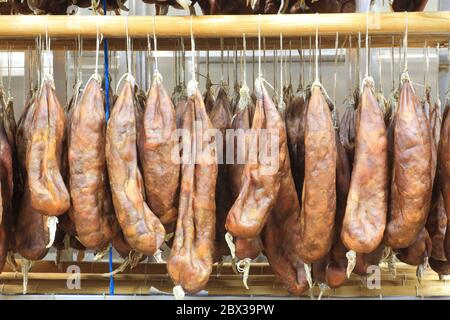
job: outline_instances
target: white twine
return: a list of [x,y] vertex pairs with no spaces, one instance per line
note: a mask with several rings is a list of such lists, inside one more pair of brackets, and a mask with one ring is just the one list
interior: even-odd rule
[[175,300],[184,300],[185,296],[185,293],[182,287],[183,286],[178,285],[173,288],[173,294],[175,298]]
[[304,267],[306,273],[306,277],[308,284],[310,288],[313,288],[313,283],[311,271],[311,265],[306,263],[305,262]]
[[230,252],[232,259],[235,259],[236,255],[235,254],[235,245],[233,241],[233,236],[229,233],[227,232],[225,235],[225,239],[228,246],[230,250]]
[[408,13],[409,12],[405,11],[405,26],[404,45],[404,73],[407,73],[408,71]]
[[[249,258],[245,258],[245,259],[238,262],[236,266],[237,266],[237,268],[238,272],[242,273],[243,279],[243,283],[246,289],[249,290],[248,281],[249,273],[251,265],[251,259]],[[244,267],[241,267],[242,264],[244,264]]]
[[57,231],[58,218],[54,216],[50,216],[47,220],[47,226],[49,230],[49,242],[46,247],[46,248],[50,248],[53,244],[55,239],[56,229]]
[[193,18],[191,15],[190,23],[191,43],[191,48],[192,62],[191,60],[192,66],[192,75],[191,73],[192,78],[189,82],[187,88],[188,96],[192,96],[196,91],[198,87],[198,82],[197,84],[195,70],[196,70],[195,63],[195,42],[193,32]]
[[259,14],[258,17],[258,48],[259,52],[258,61],[258,77],[262,77],[262,73],[261,58],[261,14]]
[[316,13],[316,25],[315,44],[316,48],[315,65],[315,81],[319,81],[319,60],[318,62],[319,56],[319,42],[318,37],[319,29],[319,25],[318,21],[319,17],[318,13]]
[[347,269],[346,274],[347,274],[347,278],[350,278],[351,274],[353,271],[356,265],[356,252],[352,250],[351,250],[346,253],[347,262],[348,261],[347,265]]
[[154,62],[155,60],[154,67],[154,72],[155,74],[159,74],[158,61],[158,54],[157,45],[156,30],[156,26],[155,19],[156,21],[156,17],[154,14],[153,19],[153,33],[154,51]]

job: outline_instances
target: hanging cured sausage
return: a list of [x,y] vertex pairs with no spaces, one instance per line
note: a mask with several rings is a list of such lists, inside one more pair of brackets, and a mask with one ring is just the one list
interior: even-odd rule
[[37,102],[34,94],[27,104],[18,125],[16,140],[18,148],[18,158],[23,184],[24,191],[21,199],[21,203],[15,227],[15,250],[22,256],[27,259],[34,260],[41,260],[48,252],[47,244],[49,244],[50,238],[49,232],[47,224],[48,216],[44,216],[38,211],[32,208],[31,204],[28,180],[28,175],[26,169],[26,155],[30,141],[32,120],[36,107]]
[[[244,238],[254,238],[260,234],[265,224],[270,213],[275,205],[280,187],[280,166],[275,168],[272,162],[281,163],[275,159],[271,159],[270,152],[271,145],[269,144],[270,140],[275,141],[274,139],[278,138],[280,157],[286,156],[287,152],[282,147],[282,143],[285,143],[278,134],[281,128],[285,129],[280,116],[271,99],[262,95],[267,92],[261,89],[259,93],[257,91],[257,102],[252,127],[254,133],[250,141],[249,154],[249,160],[244,169],[240,193],[228,214],[226,222],[226,227],[229,233],[234,236]],[[265,129],[268,137],[262,138],[260,135]],[[265,156],[266,161],[260,161]],[[286,152],[286,155],[281,153]]]
[[355,158],[351,178],[351,182],[342,230],[342,241],[348,249],[360,253],[370,253],[378,247],[382,240],[386,224],[386,220],[388,196],[387,192],[388,184],[388,168],[387,133],[384,118],[384,114],[377,102],[374,92],[374,81],[370,78],[364,82],[363,93],[357,113],[356,125]]
[[[253,130],[270,129],[278,136],[277,171],[269,173],[275,175],[274,181],[279,181],[279,189],[273,185],[265,191],[271,193],[267,199],[259,199],[259,201],[271,201],[274,194],[275,202],[267,219],[262,236],[265,254],[273,271],[278,279],[289,292],[294,295],[300,295],[308,289],[308,283],[305,268],[300,255],[302,244],[300,236],[300,206],[296,192],[289,161],[286,130],[282,118],[266,90],[261,79],[257,79],[255,86],[257,99],[257,103],[252,128]],[[248,155],[256,154],[251,145]],[[245,175],[249,171],[248,164],[245,169]],[[263,175],[265,171],[260,171]]]
[[52,80],[46,79],[43,83],[35,104],[30,131],[30,139],[26,156],[26,166],[30,195],[31,206],[45,215],[54,216],[58,216],[63,214],[70,208],[70,197],[61,174],[61,156],[62,144],[65,134],[65,120],[64,111],[59,102],[55,94]]
[[166,231],[170,232],[174,231],[175,224],[177,217],[177,192],[179,185],[180,165],[173,159],[173,155],[178,156],[179,152],[177,142],[174,138],[176,129],[176,118],[174,106],[162,83],[161,78],[156,75],[147,97],[141,130],[139,137],[139,148],[145,186],[145,190],[147,197],[147,203],[152,211],[158,216],[162,224],[166,226]]
[[214,252],[215,226],[215,196],[216,182],[218,170],[216,160],[216,145],[210,131],[213,127],[206,112],[202,96],[196,87],[191,93],[183,116],[182,127],[187,133],[182,137],[182,158],[181,183],[178,220],[171,252],[167,267],[170,276],[175,284],[174,293],[178,294],[181,290],[191,293],[195,293],[203,289],[208,281],[212,268]]
[[305,121],[305,177],[302,195],[302,210],[300,219],[301,239],[300,255],[304,262],[309,264],[319,260],[327,254],[331,247],[334,231],[334,223],[336,208],[336,159],[337,155],[334,128],[330,110],[325,100],[320,86],[314,85],[312,89],[311,96],[308,103]]
[[286,126],[291,168],[292,173],[296,187],[296,190],[300,200],[303,188],[304,172],[304,156],[305,158],[304,141],[305,128],[304,126],[306,107],[306,95],[301,86],[297,91],[292,100],[287,106],[286,115]]
[[432,155],[429,123],[419,100],[413,91],[411,83],[406,79],[402,87],[398,109],[395,115],[395,124],[393,136],[394,141],[393,158],[393,170],[390,200],[390,220],[387,226],[385,236],[387,244],[393,248],[405,248],[412,244],[424,227],[430,207],[432,188]]
[[79,241],[88,249],[103,249],[109,242],[112,237],[111,222],[111,208],[104,207],[108,196],[107,187],[106,162],[104,145],[106,140],[105,104],[101,90],[101,81],[98,75],[91,77],[84,91],[71,112],[69,128],[68,155],[68,160],[70,172],[70,191],[72,203],[72,213]]
[[113,109],[108,123],[106,139],[106,159],[115,211],[126,240],[134,250],[146,255],[154,255],[164,241],[165,235],[164,227],[145,202],[144,193],[145,193],[143,179],[138,164],[137,143],[138,121],[137,109],[134,98],[134,86],[128,77],[125,83]]
[[219,161],[218,168],[218,173],[215,196],[216,198],[216,244],[215,261],[219,261],[222,256],[228,255],[229,252],[225,239],[226,232],[225,227],[225,223],[228,212],[232,206],[231,197],[231,191],[228,182],[229,168],[226,157],[227,155],[227,146],[226,139],[227,129],[231,129],[231,123],[230,102],[224,87],[222,86],[219,90],[214,106],[210,112],[211,123],[215,129],[219,130],[221,137],[216,138],[218,157]]
[[447,227],[444,245],[445,253],[448,261],[450,261],[450,106],[447,101],[443,116],[442,125],[439,148],[438,155],[438,167],[440,180],[442,184],[442,193],[444,201],[444,207],[446,211],[447,215]]

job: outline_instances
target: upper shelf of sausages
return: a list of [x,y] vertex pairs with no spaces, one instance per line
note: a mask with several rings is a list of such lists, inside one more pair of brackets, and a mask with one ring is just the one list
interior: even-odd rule
[[[231,1],[227,0],[143,0],[143,2],[156,5],[156,12],[161,15],[167,14],[169,7],[193,11],[194,5],[198,4],[203,14],[207,15],[228,14],[234,15],[239,14],[264,14],[287,13],[291,14],[306,13],[348,13],[355,12],[358,8],[371,1],[351,0],[235,0]],[[117,15],[122,11],[128,11],[127,0],[32,0],[0,0],[0,14],[4,15],[15,14],[75,14],[78,8],[91,8],[99,13],[103,13],[103,2],[106,1],[107,11],[114,11]],[[390,0],[391,10],[398,12],[411,11],[423,11],[428,1],[429,0]]]

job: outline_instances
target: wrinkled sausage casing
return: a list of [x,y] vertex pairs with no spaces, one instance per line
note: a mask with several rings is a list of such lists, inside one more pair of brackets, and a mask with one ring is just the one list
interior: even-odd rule
[[[238,104],[236,107],[236,112],[232,119],[231,127],[234,131],[233,144],[233,150],[231,150],[234,156],[234,161],[229,167],[228,176],[232,199],[233,203],[239,195],[241,187],[244,169],[248,159],[249,135],[249,129],[251,129],[252,115],[254,111],[254,105],[250,96],[248,87],[244,85],[240,91],[240,99]],[[246,239],[244,238],[235,238],[235,253],[237,258],[241,260],[247,258],[254,259],[258,257],[263,249],[263,246],[260,237]],[[227,145],[228,149],[232,145]]]
[[162,224],[166,226],[167,232],[173,231],[177,216],[176,199],[179,185],[180,165],[172,159],[172,154],[179,154],[178,147],[178,143],[174,138],[176,131],[176,119],[174,106],[159,78],[156,78],[148,94],[143,115],[143,121],[139,138],[139,146],[140,156],[147,199],[147,203],[152,211],[158,216]]
[[144,199],[144,185],[141,173],[138,166],[137,141],[137,118],[134,98],[133,87],[130,81],[126,81],[113,109],[107,126],[106,145],[106,157],[114,208],[126,240],[133,249],[143,254],[152,256],[164,242],[165,234],[164,227],[147,205]]
[[28,177],[28,183],[30,188],[31,204],[34,209],[40,211],[43,215],[58,216],[63,214],[70,208],[70,196],[64,182],[60,171],[61,165],[61,155],[62,145],[65,134],[65,120],[64,111],[59,102],[54,92],[52,80],[45,80],[42,86],[41,91],[37,99],[32,121],[30,141],[26,156],[26,166]]
[[333,241],[336,206],[336,163],[337,153],[334,128],[331,113],[319,86],[313,86],[311,96],[308,104],[305,121],[305,176],[302,195],[302,209],[300,219],[301,241],[300,256],[305,263],[312,263],[324,257],[330,249]]
[[260,79],[254,84],[257,89],[257,103],[252,128],[260,130],[265,129],[272,130],[278,134],[278,165],[276,173],[270,172],[276,176],[280,184],[279,188],[273,185],[266,191],[275,196],[275,203],[268,217],[262,234],[262,238],[265,254],[273,271],[276,275],[278,279],[289,292],[294,295],[301,295],[308,287],[304,265],[298,253],[301,242],[299,236],[299,222],[300,206],[290,168],[290,162],[288,153],[286,129],[282,118],[266,90]]
[[288,105],[286,113],[286,126],[288,143],[291,167],[293,176],[296,186],[298,197],[301,198],[304,178],[304,125],[306,106],[306,97],[303,90],[299,90]]
[[46,247],[49,241],[49,231],[47,225],[47,221],[48,217],[33,209],[31,203],[28,180],[25,163],[27,149],[30,139],[30,130],[34,112],[36,107],[36,100],[34,96],[26,107],[18,127],[16,139],[18,150],[18,161],[22,176],[24,191],[22,196],[15,229],[15,242],[16,246],[15,250],[22,256],[27,259],[34,260],[40,260],[47,254],[48,250]]
[[438,172],[442,186],[442,194],[444,202],[444,206],[447,214],[447,227],[446,234],[444,242],[444,247],[447,260],[450,261],[450,105],[447,101],[443,116],[438,156],[438,166],[439,170]]
[[351,178],[351,182],[342,230],[342,241],[346,247],[359,253],[369,253],[375,250],[382,241],[386,223],[388,197],[387,193],[388,181],[388,167],[387,132],[384,120],[384,115],[378,104],[373,91],[373,80],[367,80],[364,86],[362,97],[357,112],[355,158]]
[[[275,203],[280,187],[281,179],[279,167],[281,164],[277,158],[274,164],[274,155],[271,154],[271,146],[278,138],[278,151],[282,150],[279,146],[287,141],[280,141],[283,137],[280,133],[280,128],[285,129],[283,122],[272,102],[270,98],[261,96],[266,93],[261,92],[257,100],[255,114],[253,119],[249,150],[249,159],[245,166],[242,181],[240,193],[228,214],[226,222],[226,228],[230,234],[236,237],[247,238],[254,238],[260,234]],[[270,103],[272,107],[265,106]]]
[[[0,204],[0,274],[3,269],[6,258],[8,252],[12,234],[11,230],[13,221],[12,214],[13,177],[13,155],[3,123],[4,118],[0,123],[0,199],[1,197]],[[5,116],[3,113],[1,117]],[[0,99],[4,99],[1,96]]]
[[412,244],[406,248],[400,249],[397,256],[400,261],[406,263],[410,265],[418,266],[424,263],[426,257],[430,257],[432,249],[432,242],[428,233],[426,229],[422,228],[419,234]]
[[215,226],[216,222],[215,215],[215,192],[218,169],[216,161],[216,146],[214,138],[211,134],[213,127],[207,115],[201,94],[197,91],[189,98],[183,118],[182,127],[186,133],[182,137],[182,158],[181,185],[178,220],[175,235],[169,260],[167,266],[169,274],[175,284],[190,293],[195,293],[203,289],[207,284],[212,268],[214,252]]
[[221,135],[220,139],[216,137],[217,149],[217,153],[219,161],[215,195],[216,200],[216,236],[215,261],[219,261],[224,256],[229,254],[228,246],[225,240],[225,236],[226,232],[225,227],[225,223],[228,212],[232,206],[231,189],[228,183],[228,178],[229,166],[226,159],[227,153],[227,142],[226,138],[227,130],[231,128],[231,123],[230,102],[224,87],[219,88],[218,95],[213,108],[209,114],[213,127],[220,131]]
[[432,154],[429,124],[419,99],[415,96],[410,82],[406,81],[402,87],[398,109],[395,116],[393,171],[391,186],[390,205],[390,220],[387,226],[385,236],[386,244],[395,249],[408,247],[415,241],[425,224],[430,206],[432,190]]
[[317,278],[314,270],[319,269],[319,277],[322,277],[321,281],[326,283],[329,287],[334,288],[342,286],[347,279],[346,271],[347,267],[346,248],[342,242],[341,237],[341,233],[350,185],[351,169],[347,154],[340,141],[339,136],[339,130],[335,128],[335,138],[337,150],[336,177],[336,211],[335,226],[334,241],[330,253],[324,258],[320,260],[318,268],[313,269],[314,280]]
[[105,146],[106,138],[106,127],[104,103],[101,87],[100,79],[91,79],[88,83],[83,94],[73,108],[69,131],[69,137],[68,154],[70,191],[72,203],[72,213],[79,241],[88,249],[101,249],[107,245],[111,239],[112,235],[109,216],[111,212],[106,211],[105,204],[107,193]]

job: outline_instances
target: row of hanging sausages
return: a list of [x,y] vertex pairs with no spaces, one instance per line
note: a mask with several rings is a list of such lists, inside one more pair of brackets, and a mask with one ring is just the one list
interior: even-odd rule
[[[306,0],[302,1],[296,0],[287,0],[283,1],[279,0],[236,0],[232,1],[222,0],[196,0],[192,1],[182,0],[142,0],[146,3],[155,4],[157,13],[163,15],[168,13],[169,6],[179,9],[185,9],[192,8],[197,2],[204,14],[275,14],[280,11],[284,13],[310,13],[314,12],[325,13],[341,13],[355,12],[357,0]],[[103,1],[91,0],[59,0],[55,1],[41,0],[8,0],[0,2],[0,14],[64,14],[69,13],[69,7],[92,8],[98,11],[102,11],[103,5]],[[392,4],[392,9],[397,12],[412,11],[423,11],[428,1],[424,0],[404,1],[406,0],[394,0]],[[127,0],[107,0],[107,10],[111,10],[120,15],[120,10],[128,11],[126,4]]]
[[[106,124],[105,99],[100,76],[94,73],[82,91],[77,85],[72,99],[64,109],[56,97],[51,76],[44,77],[39,88],[30,93],[23,113],[16,126],[12,103],[0,89],[0,182],[1,186],[0,261],[2,269],[10,251],[30,260],[41,260],[52,245],[60,249],[68,245],[64,238],[75,248],[102,251],[111,243],[124,258],[135,252],[140,257],[157,255],[164,242],[171,248],[167,268],[178,292],[196,293],[206,286],[214,263],[231,253],[234,263],[249,262],[263,253],[280,281],[291,294],[300,295],[314,282],[334,287],[342,285],[350,272],[365,275],[369,265],[379,265],[386,247],[392,248],[390,257],[417,266],[429,263],[438,274],[449,274],[450,258],[450,123],[448,99],[442,115],[440,105],[418,99],[406,72],[397,100],[387,105],[377,97],[373,80],[369,77],[364,79],[361,93],[357,90],[342,118],[339,129],[334,126],[333,105],[318,80],[306,88],[300,87],[296,93],[285,89],[284,102],[271,100],[263,79],[257,78],[252,95],[246,85],[235,86],[231,100],[226,84],[221,84],[216,98],[209,84],[203,97],[195,81],[177,87],[171,98],[164,88],[161,75],[155,73],[151,87],[146,95],[135,85],[133,77],[127,73],[120,93],[113,100],[110,120]],[[246,162],[217,163],[216,158],[230,147],[227,140],[218,141],[210,129],[217,129],[224,133],[228,129],[242,130],[245,144],[233,143],[233,159],[242,154]],[[278,148],[276,169],[261,159],[276,135]],[[272,132],[270,139],[247,135],[249,129]],[[190,133],[177,141],[172,138],[178,128]]]

